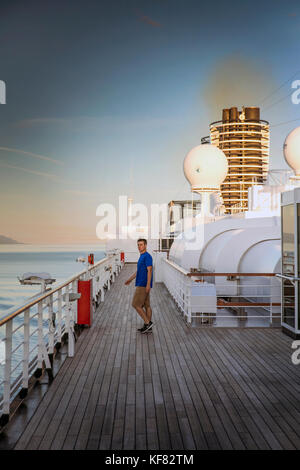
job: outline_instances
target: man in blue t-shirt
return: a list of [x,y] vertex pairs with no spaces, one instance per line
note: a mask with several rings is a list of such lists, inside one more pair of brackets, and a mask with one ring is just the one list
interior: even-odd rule
[[137,270],[125,283],[125,285],[129,285],[132,280],[136,279],[135,285],[136,287],[132,303],[133,306],[144,321],[144,326],[138,329],[142,333],[144,333],[151,330],[153,325],[151,320],[152,316],[152,310],[150,304],[150,289],[152,288],[153,276],[153,267],[152,256],[147,251],[147,239],[138,239],[137,244],[140,255],[137,265]]

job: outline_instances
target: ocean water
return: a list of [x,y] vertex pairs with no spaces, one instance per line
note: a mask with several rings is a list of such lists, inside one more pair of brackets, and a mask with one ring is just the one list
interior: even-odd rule
[[[24,286],[19,283],[18,279],[24,272],[49,272],[56,281],[52,286],[53,287],[73,276],[77,273],[85,269],[85,265],[75,260],[79,257],[86,257],[88,253],[94,253],[95,262],[105,257],[105,249],[104,245],[99,244],[94,246],[79,245],[67,246],[47,245],[49,246],[17,245],[0,245],[0,318],[4,317],[19,306],[25,303],[30,297],[34,296],[40,292],[40,286]],[[5,327],[0,327],[0,398],[3,390],[2,384],[4,367],[3,361],[4,357],[4,343],[1,339],[4,337]],[[20,328],[13,336],[13,350],[22,340],[23,328]],[[20,361],[22,352],[22,347],[20,347],[13,356],[12,365],[12,369]],[[13,324],[13,329],[17,328],[18,324],[23,322],[23,313],[20,316],[15,318]],[[30,339],[30,349],[36,345],[37,338],[34,334]],[[37,328],[37,319],[34,318],[31,326],[33,330]],[[16,377],[20,371],[19,366],[12,376]],[[45,319],[45,330],[47,330],[47,323]]]
[[77,257],[85,257],[87,253],[94,253],[96,262],[104,257],[104,245],[99,245],[93,246],[64,246],[50,245],[46,246],[28,245],[0,245],[0,318],[2,318],[11,310],[22,304],[30,297],[40,292],[40,286],[22,286],[17,279],[24,273],[29,271],[34,272],[49,272],[57,282],[51,286],[55,286],[84,269],[84,264],[75,261]]

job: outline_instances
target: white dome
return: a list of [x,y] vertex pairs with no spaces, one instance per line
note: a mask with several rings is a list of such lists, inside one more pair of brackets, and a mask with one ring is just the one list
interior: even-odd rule
[[203,144],[195,147],[186,155],[183,166],[185,176],[190,183],[192,190],[209,189],[219,189],[219,187],[226,177],[228,169],[228,163],[225,154],[217,147],[211,144]]
[[295,174],[300,176],[300,127],[297,127],[289,133],[285,140],[283,148],[284,157],[288,165],[294,170]]

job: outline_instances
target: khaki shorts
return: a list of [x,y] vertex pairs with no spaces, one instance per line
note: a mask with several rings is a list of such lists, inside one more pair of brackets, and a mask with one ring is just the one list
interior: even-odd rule
[[136,287],[132,302],[132,306],[135,308],[138,307],[142,308],[143,307],[147,308],[150,307],[150,291],[147,295],[146,291],[146,287],[138,286],[136,286]]

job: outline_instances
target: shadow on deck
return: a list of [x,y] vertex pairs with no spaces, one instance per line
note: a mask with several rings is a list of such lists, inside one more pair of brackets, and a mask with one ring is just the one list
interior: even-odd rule
[[153,333],[143,335],[136,331],[142,322],[130,305],[134,286],[124,287],[124,282],[135,269],[135,265],[126,265],[95,314],[92,328],[84,331],[76,345],[76,356],[65,360],[51,385],[40,399],[35,411],[32,411],[30,394],[8,426],[0,444],[0,448],[32,449],[217,449],[300,449],[300,367],[291,363],[291,340],[278,329],[254,328],[243,329],[215,328],[210,329],[192,328],[186,325],[164,286],[156,283],[151,293],[154,326]]

